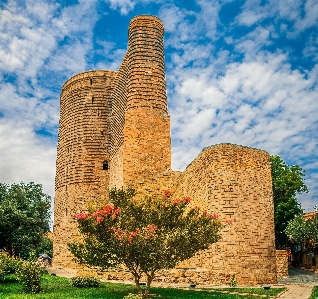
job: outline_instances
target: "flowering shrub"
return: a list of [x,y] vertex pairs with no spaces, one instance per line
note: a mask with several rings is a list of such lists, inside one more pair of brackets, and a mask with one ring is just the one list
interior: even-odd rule
[[197,207],[190,207],[191,197],[174,198],[170,190],[165,190],[162,197],[155,197],[135,198],[136,192],[132,189],[122,190],[111,189],[109,197],[111,202],[102,207],[91,211],[87,214],[78,214],[74,216],[77,222],[84,241],[83,243],[68,244],[70,250],[80,263],[104,269],[124,264],[134,276],[138,292],[142,295],[142,290],[140,286],[140,279],[144,273],[147,278],[147,285],[145,289],[145,296],[149,293],[151,283],[155,276],[156,272],[162,269],[172,269],[180,262],[194,256],[197,251],[207,249],[213,243],[217,242],[220,238],[220,232],[223,225],[217,215]]
[[0,254],[0,281],[4,279],[4,276],[10,274],[14,274],[17,270],[21,262],[20,260],[16,259],[13,257],[2,254]]
[[27,261],[23,261],[20,265],[16,272],[18,281],[19,281],[22,286],[22,290],[27,293],[37,293],[41,291],[40,281],[41,277],[44,273],[44,269],[40,266],[35,263],[37,262]]
[[98,287],[100,286],[100,282],[97,278],[93,277],[82,277],[78,276],[80,277],[75,277],[71,279],[71,282],[72,286],[80,288],[97,287]]

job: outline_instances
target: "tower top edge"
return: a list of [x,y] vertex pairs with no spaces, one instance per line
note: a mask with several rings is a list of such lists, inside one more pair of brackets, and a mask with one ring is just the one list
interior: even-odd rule
[[143,23],[145,21],[156,23],[163,29],[163,24],[161,20],[156,16],[150,15],[144,14],[146,15],[138,15],[132,18],[130,22],[129,28],[140,25],[139,24],[139,23]]
[[63,84],[62,89],[62,90],[64,89],[70,84],[75,81],[79,80],[83,80],[87,78],[98,77],[105,77],[103,76],[110,77],[115,77],[117,74],[117,72],[108,70],[88,70],[90,71],[85,71],[74,75],[71,77]]

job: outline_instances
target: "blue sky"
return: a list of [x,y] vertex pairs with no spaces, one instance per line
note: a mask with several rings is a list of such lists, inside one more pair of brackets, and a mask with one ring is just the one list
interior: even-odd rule
[[117,70],[127,49],[127,37],[129,21],[136,15],[147,14],[158,16],[163,22],[165,29],[165,56],[168,100],[171,119],[173,170],[183,170],[207,146],[220,143],[233,143],[263,149],[273,155],[279,154],[288,164],[297,164],[306,170],[306,182],[310,192],[298,197],[304,209],[309,212],[318,201],[318,2],[314,0],[252,0],[242,1],[220,0],[71,0],[67,1],[33,0],[0,0],[0,182],[7,183],[35,181],[43,184],[45,192],[54,196],[55,163],[59,115],[59,96],[62,85],[72,75],[88,70],[97,69]]

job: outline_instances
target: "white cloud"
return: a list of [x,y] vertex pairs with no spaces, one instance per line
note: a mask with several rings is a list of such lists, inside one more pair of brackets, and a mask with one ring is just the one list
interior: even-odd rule
[[28,122],[23,120],[19,121],[11,121],[0,119],[0,137],[1,141],[0,146],[1,157],[0,162],[0,181],[3,183],[17,183],[21,181],[28,182],[33,181],[36,183],[41,183],[44,187],[44,192],[51,195],[54,195],[54,179],[55,173],[51,169],[55,169],[56,149],[56,145],[40,139],[37,137]]
[[[1,108],[0,129],[0,136],[1,140],[0,153],[1,181],[8,183],[23,181],[27,182],[32,180],[43,184],[46,191],[53,197],[54,191],[54,184],[56,145],[55,141],[59,116],[59,94],[47,88],[55,84],[54,89],[58,89],[62,84],[65,77],[85,69],[87,64],[87,54],[92,46],[92,33],[97,17],[95,5],[96,1],[81,1],[76,5],[70,7],[62,8],[57,4],[50,4],[41,0],[31,0],[26,3],[10,0],[0,11],[0,71],[9,76],[8,82],[4,81],[8,77],[0,76],[0,104]],[[40,130],[52,134],[54,138],[46,137],[35,133]],[[63,74],[58,77],[60,83],[54,81],[55,74]],[[63,46],[58,48],[59,43],[63,40],[67,41]]]
[[164,2],[164,0],[104,0],[105,2],[110,4],[110,8],[114,10],[119,10],[121,15],[126,15],[134,9],[137,4],[143,4],[145,5],[151,3],[151,2],[160,3]]

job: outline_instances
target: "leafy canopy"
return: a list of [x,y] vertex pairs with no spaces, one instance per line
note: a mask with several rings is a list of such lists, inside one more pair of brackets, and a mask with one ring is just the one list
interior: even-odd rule
[[297,199],[296,195],[303,192],[309,192],[304,182],[305,170],[304,170],[296,164],[289,166],[277,155],[275,156],[271,156],[271,164],[272,180],[274,204],[275,233],[276,243],[276,247],[280,248],[286,244],[288,240],[285,231],[288,222],[293,219],[298,215],[302,214],[302,210],[300,204]]
[[27,184],[22,182],[19,184],[15,184],[9,185],[0,183],[0,249],[3,249],[7,251],[12,255],[18,256],[21,253],[28,254],[30,251],[35,250],[41,246],[45,234],[49,229],[50,209],[51,197],[48,195],[43,193],[42,185],[31,182]]
[[311,251],[318,247],[318,214],[315,213],[312,218],[307,219],[302,215],[300,215],[290,221],[289,222],[285,230],[285,232],[290,240],[293,242],[300,244],[304,243],[306,248]]
[[134,189],[118,190],[114,189],[110,190],[110,203],[99,209],[88,213],[75,215],[80,231],[83,236],[83,243],[77,243],[69,244],[69,249],[80,263],[105,269],[124,264],[133,275],[139,292],[141,294],[140,280],[144,274],[147,278],[147,287],[144,293],[148,294],[150,286],[156,272],[162,269],[174,268],[179,262],[191,258],[197,251],[206,249],[213,243],[218,241],[220,237],[221,224],[216,214],[211,214],[197,207],[189,208],[190,198],[173,199],[169,190],[166,190],[163,197],[148,197],[137,199]]

